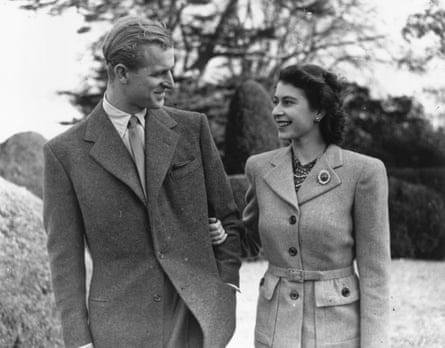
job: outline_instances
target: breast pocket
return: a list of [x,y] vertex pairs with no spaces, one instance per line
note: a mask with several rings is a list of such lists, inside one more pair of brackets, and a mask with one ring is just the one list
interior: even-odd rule
[[170,174],[173,179],[178,179],[184,177],[188,175],[200,167],[200,163],[197,158],[192,158],[190,159],[184,160],[176,162],[172,165],[171,169]]
[[319,281],[315,281],[316,328],[316,332],[317,342],[321,347],[339,344],[338,347],[350,348],[359,347],[360,314],[359,301],[360,295],[358,278],[354,275],[338,279]]
[[278,310],[278,298],[279,294],[280,278],[268,273],[267,272],[260,281],[259,294],[257,306],[255,334],[255,341],[267,346],[271,346],[273,341]]

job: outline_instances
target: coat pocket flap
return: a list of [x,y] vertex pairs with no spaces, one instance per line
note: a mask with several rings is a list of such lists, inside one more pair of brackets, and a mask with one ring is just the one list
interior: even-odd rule
[[269,273],[266,273],[260,282],[260,293],[265,299],[270,300],[272,299],[275,289],[280,279],[280,278]]
[[340,305],[348,304],[357,301],[360,297],[358,279],[356,275],[352,275],[345,277],[336,279],[317,281],[315,283],[315,301],[317,307],[322,307]]

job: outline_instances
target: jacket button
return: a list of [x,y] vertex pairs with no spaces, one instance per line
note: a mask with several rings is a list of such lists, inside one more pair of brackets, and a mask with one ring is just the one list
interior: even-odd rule
[[296,223],[297,219],[295,215],[292,215],[291,217],[290,215],[289,222],[292,226],[293,225]]
[[164,259],[164,253],[160,252],[158,254],[159,259]]
[[299,296],[299,294],[296,290],[292,290],[290,294],[290,298],[293,300],[298,300]]
[[344,287],[341,291],[342,296],[347,297],[349,297],[351,293],[350,289],[346,287]]
[[263,286],[264,282],[264,278],[265,277],[261,278],[260,282],[260,286]]
[[156,302],[160,302],[161,300],[161,296],[159,294],[155,294],[153,297],[153,300]]
[[298,250],[294,247],[290,247],[288,251],[291,257],[292,256],[296,256],[298,252]]

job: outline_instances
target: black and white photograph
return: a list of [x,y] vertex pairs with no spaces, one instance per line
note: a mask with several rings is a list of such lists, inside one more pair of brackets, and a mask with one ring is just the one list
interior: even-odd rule
[[445,0],[0,0],[0,64],[2,68],[0,149],[0,348],[445,348]]

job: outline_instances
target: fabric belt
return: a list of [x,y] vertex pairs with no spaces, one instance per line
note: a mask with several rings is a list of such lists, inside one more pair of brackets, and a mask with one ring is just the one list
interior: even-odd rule
[[278,267],[273,265],[269,265],[267,272],[271,273],[271,274],[282,278],[286,278],[290,281],[295,282],[302,282],[310,280],[328,280],[345,277],[349,276],[354,274],[354,270],[353,265],[345,268],[331,270],[321,271],[312,271],[304,270],[293,268],[286,268]]

